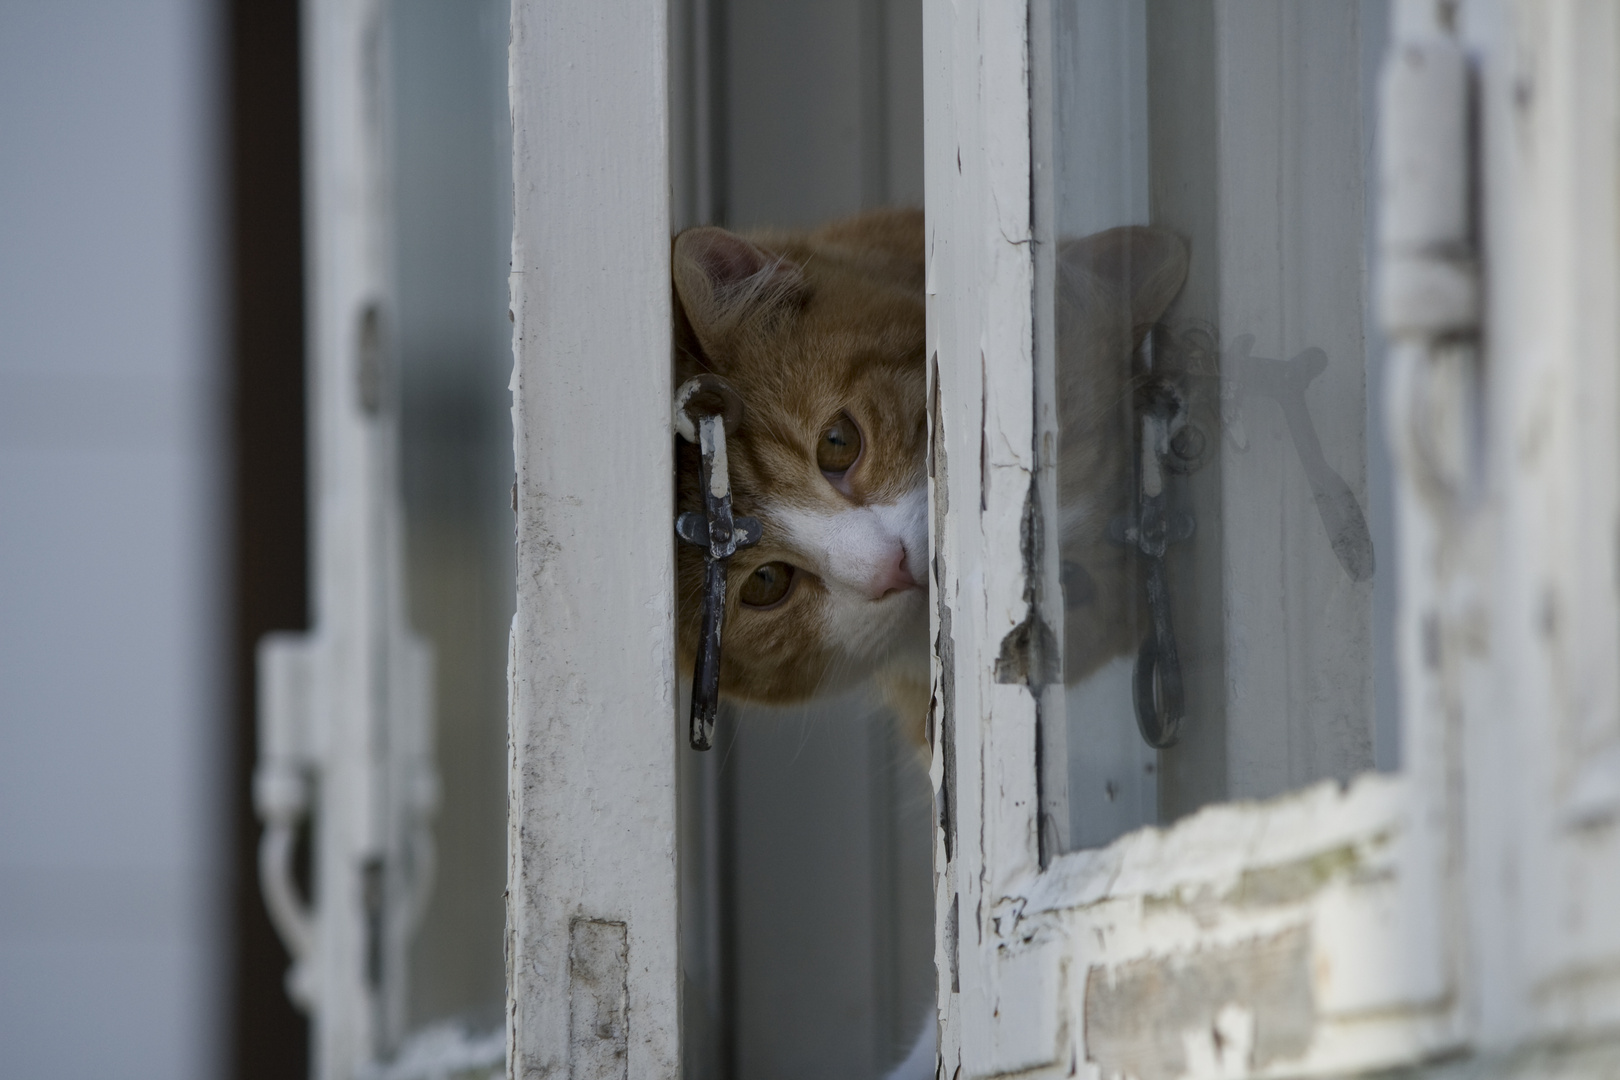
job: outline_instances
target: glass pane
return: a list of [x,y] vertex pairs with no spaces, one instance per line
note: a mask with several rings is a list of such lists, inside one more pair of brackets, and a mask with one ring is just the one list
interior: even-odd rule
[[388,106],[394,158],[395,353],[398,357],[408,613],[413,630],[430,644],[434,663],[435,756],[441,794],[433,825],[436,870],[409,956],[407,1024],[418,1045],[438,1025],[441,1050],[449,1024],[486,1046],[501,1031],[503,1014],[506,845],[506,660],[515,581],[511,487],[514,478],[510,416],[511,326],[506,315],[511,165],[506,87],[507,0],[395,0],[386,8],[391,74]]
[[1061,674],[1042,690],[1043,849],[1047,854],[1105,843],[1136,825],[1170,821],[1215,800],[1261,797],[1395,763],[1389,655],[1388,473],[1376,420],[1380,353],[1367,311],[1374,88],[1386,33],[1384,0],[1285,2],[1053,0],[1047,25],[1036,24],[1040,66],[1035,83],[1038,261],[1037,372],[1050,455],[1043,493],[1046,576],[1042,608],[1061,646]]

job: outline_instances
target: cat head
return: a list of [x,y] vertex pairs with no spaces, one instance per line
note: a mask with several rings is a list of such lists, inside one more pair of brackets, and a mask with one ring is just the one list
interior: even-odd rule
[[[708,371],[723,378],[741,397],[745,413],[727,445],[735,514],[756,516],[762,523],[761,543],[738,551],[729,564],[720,687],[728,697],[781,704],[836,691],[898,664],[916,666],[926,681],[926,439],[921,213],[884,212],[850,220],[814,233],[744,236],[713,227],[688,229],[673,246],[677,379]],[[703,579],[703,552],[678,545],[678,640],[684,668],[696,652]],[[697,449],[682,441],[678,457],[679,509],[700,510]]]

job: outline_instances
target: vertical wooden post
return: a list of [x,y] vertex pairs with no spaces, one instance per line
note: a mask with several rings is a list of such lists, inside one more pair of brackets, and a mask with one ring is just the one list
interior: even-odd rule
[[511,658],[508,938],[508,1069],[511,1077],[675,1077],[679,1070],[673,627],[672,487],[666,5],[658,0],[518,0],[513,6],[510,85],[514,128],[513,377],[518,520],[518,589]]

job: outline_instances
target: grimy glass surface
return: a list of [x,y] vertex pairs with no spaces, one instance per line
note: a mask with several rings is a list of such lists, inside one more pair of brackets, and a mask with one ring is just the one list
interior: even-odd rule
[[387,8],[387,116],[393,151],[394,310],[384,326],[385,343],[398,365],[408,613],[412,629],[430,644],[434,662],[435,762],[442,790],[433,825],[437,867],[409,956],[408,1028],[415,1033],[436,1024],[454,1024],[477,1036],[500,1030],[505,984],[503,951],[506,832],[506,640],[515,602],[511,485],[514,479],[510,417],[511,325],[506,314],[511,168],[506,84],[507,0],[394,0]]
[[1040,689],[1043,853],[1101,845],[1142,824],[1168,823],[1213,801],[1266,797],[1397,762],[1388,638],[1394,567],[1388,540],[1388,470],[1377,413],[1382,354],[1368,318],[1375,84],[1387,34],[1385,2],[1320,0],[1307,4],[1261,0],[1055,0],[1033,27],[1038,57],[1034,89],[1037,249],[1037,372],[1045,445],[1042,612],[1052,632],[1052,659]]

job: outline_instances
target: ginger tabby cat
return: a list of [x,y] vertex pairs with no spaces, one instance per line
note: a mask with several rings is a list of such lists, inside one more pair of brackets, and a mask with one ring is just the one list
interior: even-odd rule
[[[735,513],[760,518],[764,538],[730,561],[720,690],[735,699],[785,705],[873,680],[919,739],[929,698],[924,219],[921,211],[881,209],[808,231],[737,234],[713,227],[687,229],[673,246],[677,384],[703,371],[720,375],[742,396],[746,414],[727,444]],[[1067,590],[1065,679],[1072,683],[1139,645],[1142,601],[1131,553],[1107,539],[1108,520],[1129,510],[1135,401],[1153,388],[1133,367],[1133,350],[1180,289],[1188,265],[1182,241],[1162,230],[1129,226],[1061,244],[1058,261],[1057,332],[1064,518],[1061,527],[1066,579],[1082,586]],[[703,573],[702,552],[678,545],[678,643],[685,667],[696,652]],[[678,509],[699,510],[697,450],[683,441],[678,454]]]

